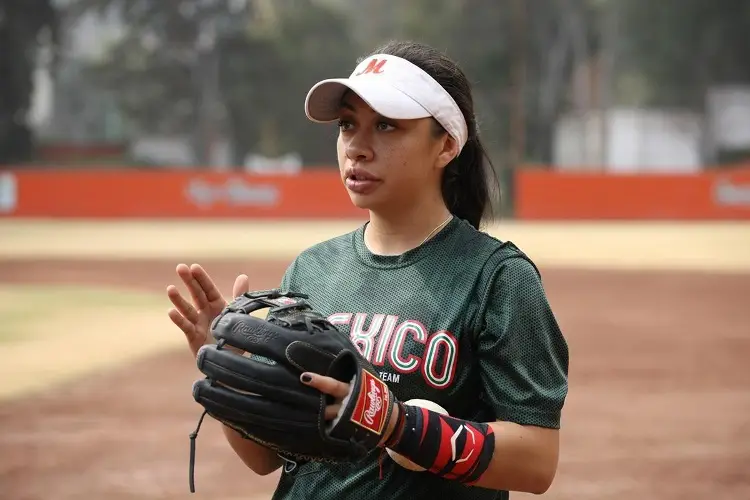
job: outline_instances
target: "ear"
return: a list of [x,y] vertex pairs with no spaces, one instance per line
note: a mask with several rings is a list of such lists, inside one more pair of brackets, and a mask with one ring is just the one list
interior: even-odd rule
[[436,159],[436,167],[443,170],[459,153],[457,141],[448,133],[444,133],[439,140],[441,147],[440,151]]

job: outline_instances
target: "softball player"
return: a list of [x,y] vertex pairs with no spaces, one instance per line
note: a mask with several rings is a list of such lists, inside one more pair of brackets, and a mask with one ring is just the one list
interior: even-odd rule
[[[281,287],[308,294],[315,309],[327,315],[380,371],[380,375],[400,401],[429,400],[448,412],[406,406],[391,417],[388,449],[433,465],[425,470],[404,467],[382,452],[374,453],[363,464],[286,463],[274,453],[224,427],[228,442],[248,467],[263,476],[285,465],[273,498],[278,500],[505,499],[511,490],[541,494],[550,487],[557,470],[561,413],[567,393],[568,347],[547,300],[537,267],[514,243],[500,241],[478,230],[488,204],[490,188],[484,163],[485,153],[479,137],[469,82],[455,63],[430,46],[409,42],[394,42],[381,47],[358,64],[349,78],[325,80],[313,86],[304,104],[308,118],[318,123],[338,122],[337,152],[342,182],[354,205],[369,211],[369,221],[354,231],[313,246],[298,255],[284,274]],[[209,323],[226,303],[202,267],[181,264],[176,271],[190,290],[193,306],[171,285],[167,292],[175,307],[168,315],[185,333],[194,354],[206,340]],[[300,380],[340,400],[348,393],[348,385],[316,373],[305,373]],[[247,291],[247,276],[241,275],[235,282],[234,295]]]

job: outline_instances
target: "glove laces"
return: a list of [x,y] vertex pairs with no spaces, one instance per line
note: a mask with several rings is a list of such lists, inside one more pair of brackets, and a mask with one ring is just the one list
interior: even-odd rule
[[196,443],[197,436],[207,411],[204,411],[201,415],[198,422],[196,429],[189,435],[190,443],[189,473],[189,485],[191,493],[195,493],[194,474],[195,465]]
[[[203,421],[208,411],[204,410],[199,419],[196,429],[189,435],[190,443],[189,468],[189,482],[190,492],[195,494],[194,477],[196,446],[196,440]],[[220,339],[217,344],[217,349],[222,349],[226,342],[225,339]]]

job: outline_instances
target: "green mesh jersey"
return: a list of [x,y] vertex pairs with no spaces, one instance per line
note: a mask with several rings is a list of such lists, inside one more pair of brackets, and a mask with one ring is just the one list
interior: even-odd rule
[[[396,257],[371,254],[363,242],[364,225],[354,231],[316,245],[299,254],[283,276],[282,287],[309,294],[311,304],[351,337],[354,344],[374,365],[400,401],[418,398],[436,401],[454,417],[483,422],[501,420],[558,429],[567,391],[568,347],[550,308],[537,269],[513,243],[498,241],[456,217],[437,235],[425,244]],[[378,449],[357,465],[300,464],[290,472],[282,472],[274,500],[431,500],[438,499],[483,500],[508,498],[508,493],[468,486],[425,472],[412,472],[399,466]]]

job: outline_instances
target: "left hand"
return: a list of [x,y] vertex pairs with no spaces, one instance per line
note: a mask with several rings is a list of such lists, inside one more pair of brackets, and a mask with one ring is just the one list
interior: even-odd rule
[[301,375],[300,379],[302,383],[320,391],[335,398],[336,402],[334,404],[326,406],[325,413],[325,419],[330,420],[334,419],[340,410],[343,399],[349,394],[350,388],[350,384],[342,382],[333,378],[318,374],[306,372]]
[[[325,407],[325,420],[333,420],[341,409],[341,404],[343,400],[349,393],[351,389],[350,384],[342,382],[333,378],[315,373],[306,372],[301,375],[300,379],[302,383],[318,390],[335,398],[336,402]],[[380,442],[381,444],[387,441],[394,429],[398,417],[399,407],[396,405],[389,421],[386,426],[386,432],[383,433],[383,437]]]

